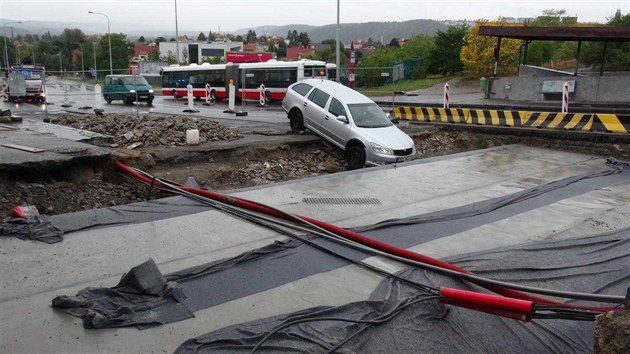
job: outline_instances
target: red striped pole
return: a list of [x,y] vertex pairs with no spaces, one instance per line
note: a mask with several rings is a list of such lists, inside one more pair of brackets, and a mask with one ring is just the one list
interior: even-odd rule
[[562,112],[564,113],[568,113],[569,99],[569,86],[567,82],[566,81],[563,85],[563,89],[562,106]]
[[444,86],[444,97],[443,108],[445,109],[449,109],[449,92],[450,88],[448,83],[447,82]]

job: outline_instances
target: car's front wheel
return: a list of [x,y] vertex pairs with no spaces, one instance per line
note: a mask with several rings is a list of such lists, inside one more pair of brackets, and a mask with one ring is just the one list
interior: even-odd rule
[[291,112],[290,117],[289,115],[290,125],[291,129],[293,133],[297,133],[305,129],[303,122],[303,117],[301,113],[301,112],[296,110],[296,111]]
[[365,149],[361,146],[355,145],[348,148],[346,153],[347,165],[347,170],[353,170],[363,168],[365,165],[366,160],[366,156]]
[[104,96],[106,102],[108,103],[106,104],[111,104],[112,100],[111,96],[107,95]]

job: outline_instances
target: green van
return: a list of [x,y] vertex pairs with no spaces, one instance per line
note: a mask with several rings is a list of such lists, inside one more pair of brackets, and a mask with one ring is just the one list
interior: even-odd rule
[[152,104],[154,97],[154,90],[142,76],[130,75],[107,75],[105,79],[105,85],[103,91],[103,96],[106,102],[109,104],[114,100],[121,100],[126,104],[131,104],[136,101],[139,102],[146,102],[150,105]]

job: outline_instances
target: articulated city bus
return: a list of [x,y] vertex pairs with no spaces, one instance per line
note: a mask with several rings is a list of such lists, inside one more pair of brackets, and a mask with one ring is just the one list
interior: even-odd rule
[[263,63],[219,64],[191,64],[187,66],[171,66],[162,69],[162,91],[164,96],[183,97],[187,95],[187,84],[192,84],[194,97],[203,98],[207,97],[206,84],[210,85],[210,96],[214,99],[228,98],[230,80],[234,84],[237,98],[258,99],[261,84],[265,86],[265,95],[267,100],[282,100],[289,85],[306,78],[321,77],[327,77],[326,70],[326,63],[322,61],[305,60],[290,62],[283,62],[272,60]]

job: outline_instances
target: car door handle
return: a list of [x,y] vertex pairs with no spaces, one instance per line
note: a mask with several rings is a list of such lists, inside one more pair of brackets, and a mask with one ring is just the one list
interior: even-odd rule
[[324,118],[327,120],[329,120],[329,116],[327,115],[326,114]]
[[307,106],[307,102],[304,102],[303,105],[305,108]]

